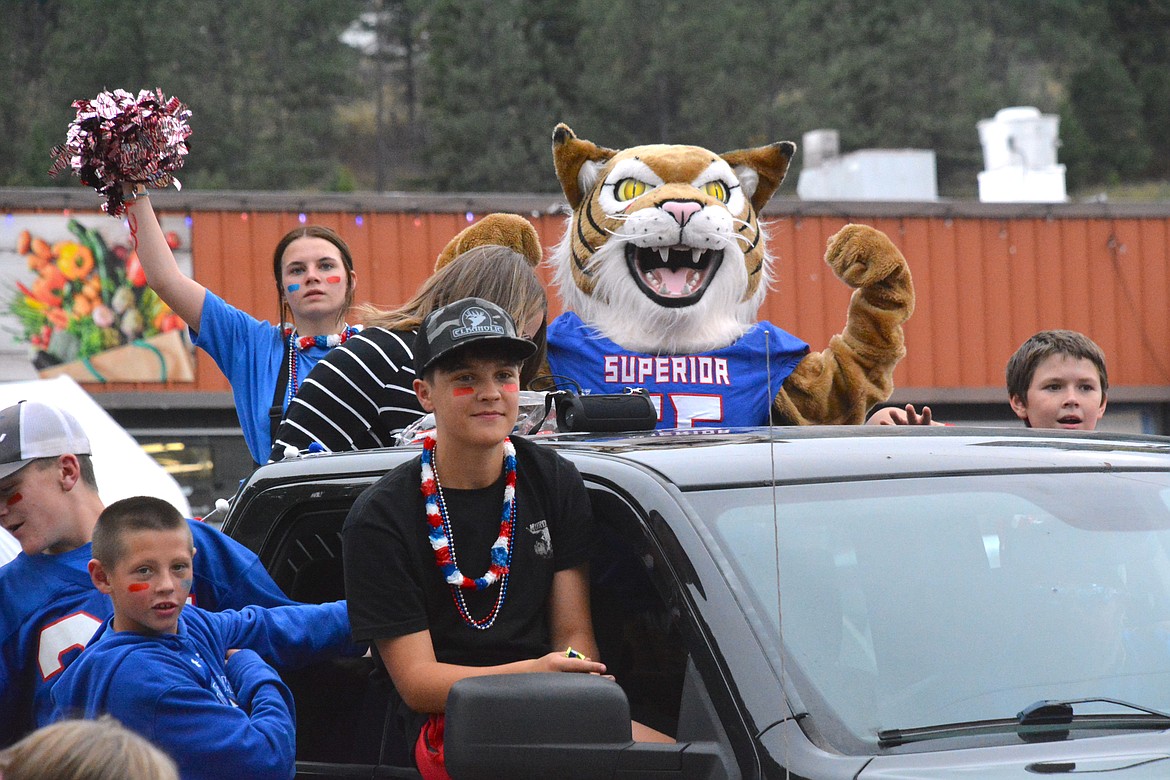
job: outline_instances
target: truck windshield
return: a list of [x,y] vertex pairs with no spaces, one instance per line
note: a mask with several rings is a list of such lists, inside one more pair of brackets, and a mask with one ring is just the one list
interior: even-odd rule
[[1170,475],[1160,472],[1097,473],[1093,472],[931,477],[711,491],[688,494],[708,525],[725,577],[731,582],[779,673],[785,670],[814,719],[819,708],[858,740],[875,743],[879,730],[1014,717],[1022,705],[1042,699],[1110,698],[1170,711]]

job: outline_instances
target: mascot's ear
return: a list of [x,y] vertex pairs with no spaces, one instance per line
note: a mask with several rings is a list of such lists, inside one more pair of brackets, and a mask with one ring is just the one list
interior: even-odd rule
[[582,139],[578,139],[572,130],[565,123],[559,123],[554,130],[552,148],[556,174],[571,207],[575,209],[592,187],[599,170],[617,153],[613,150],[601,147]]
[[722,158],[735,169],[745,193],[750,199],[753,207],[758,214],[771,198],[782,182],[796,148],[794,143],[786,141],[749,149],[739,150],[722,154]]
[[507,247],[524,256],[535,269],[542,259],[542,250],[536,230],[529,221],[517,215],[502,213],[491,213],[466,228],[452,238],[440,253],[435,266],[436,271],[445,266],[461,254],[478,246],[489,245],[497,245]]

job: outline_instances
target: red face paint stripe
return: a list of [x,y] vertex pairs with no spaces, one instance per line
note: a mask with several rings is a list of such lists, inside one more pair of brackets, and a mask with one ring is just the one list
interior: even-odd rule
[[509,392],[519,392],[519,384],[504,384],[502,387],[503,390]]
[[148,590],[150,586],[148,583],[132,583],[128,585],[128,590],[133,593],[134,592],[140,592]]
[[6,505],[10,507],[20,502],[23,498],[21,493],[18,492],[11,495],[6,501]]
[[342,277],[338,276],[330,276],[326,278],[326,282],[333,284],[337,284],[342,281]]
[[474,389],[469,387],[458,387],[452,389],[452,395],[457,397],[462,396],[472,395],[474,393]]

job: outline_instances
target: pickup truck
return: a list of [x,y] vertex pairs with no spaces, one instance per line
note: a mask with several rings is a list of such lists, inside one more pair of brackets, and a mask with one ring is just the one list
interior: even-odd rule
[[[590,594],[601,657],[616,680],[564,674],[476,678],[456,684],[448,701],[447,758],[452,777],[697,778],[997,778],[1107,769],[1123,779],[1170,774],[1170,438],[1001,429],[825,426],[727,431],[698,430],[536,437],[574,462],[586,482],[598,528]],[[260,467],[240,488],[225,519],[223,530],[258,553],[279,585],[294,599],[316,602],[344,597],[340,529],[354,498],[391,468],[419,454],[417,446],[351,453],[310,455]],[[386,703],[390,684],[375,659],[347,659],[286,676],[298,702],[298,778],[418,777]],[[676,736],[675,745],[631,743],[630,718]]]

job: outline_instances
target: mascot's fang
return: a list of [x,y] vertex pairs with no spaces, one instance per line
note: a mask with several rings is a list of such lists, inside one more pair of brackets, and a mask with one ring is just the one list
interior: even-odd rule
[[693,305],[699,301],[714,277],[723,258],[723,252],[683,246],[663,247],[657,249],[639,248],[632,244],[627,244],[625,250],[627,264],[631,275],[648,297],[663,306],[673,308]]

